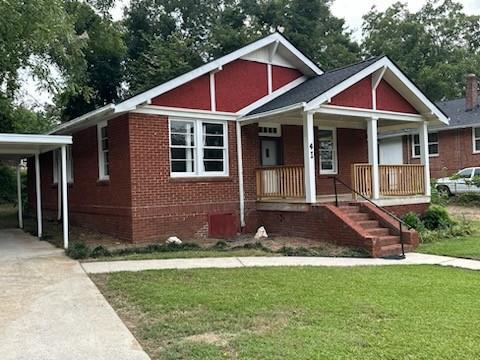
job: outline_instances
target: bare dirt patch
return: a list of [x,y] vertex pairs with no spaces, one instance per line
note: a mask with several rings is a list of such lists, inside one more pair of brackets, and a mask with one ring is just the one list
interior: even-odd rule
[[476,221],[480,221],[480,207],[470,207],[455,205],[448,205],[447,207],[448,211],[452,216],[456,218]]

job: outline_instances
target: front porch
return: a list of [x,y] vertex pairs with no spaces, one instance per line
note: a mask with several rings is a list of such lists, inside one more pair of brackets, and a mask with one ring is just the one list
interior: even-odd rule
[[[350,186],[339,183],[335,175],[330,175],[330,193],[327,189],[327,194],[317,194],[313,204],[332,203],[338,202],[345,203],[356,201],[365,201],[363,197],[369,198],[376,204],[380,206],[393,206],[405,204],[426,203],[430,201],[425,182],[425,165],[378,165],[379,181],[379,197],[373,198],[373,186],[372,177],[373,169],[371,164],[352,164]],[[303,165],[286,165],[278,166],[263,167],[256,169],[256,198],[258,202],[298,204],[307,203],[305,192],[305,170]]]

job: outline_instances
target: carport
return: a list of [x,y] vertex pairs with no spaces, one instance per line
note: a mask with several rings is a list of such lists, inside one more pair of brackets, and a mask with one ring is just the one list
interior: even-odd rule
[[[38,237],[41,238],[43,233],[42,220],[41,178],[40,154],[54,150],[61,149],[61,165],[59,170],[61,171],[61,186],[59,183],[59,209],[61,205],[62,212],[63,232],[64,248],[68,248],[69,231],[68,224],[68,192],[66,167],[66,146],[72,144],[72,136],[47,135],[15,134],[0,134],[0,159],[13,161],[17,163],[17,190],[18,202],[20,205],[22,196],[21,191],[20,161],[25,158],[34,156],[35,160],[35,177],[36,201],[37,231]],[[18,205],[18,217],[19,227],[23,229],[23,218],[22,207]]]

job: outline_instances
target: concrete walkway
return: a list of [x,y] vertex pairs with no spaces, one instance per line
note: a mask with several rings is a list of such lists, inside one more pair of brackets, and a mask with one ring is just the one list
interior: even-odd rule
[[18,230],[0,230],[0,356],[1,360],[20,359],[36,360],[53,359],[97,359],[140,360],[149,359],[136,340],[82,269],[78,262],[67,258],[61,249],[56,249],[47,242],[42,242]]
[[408,253],[405,260],[396,260],[373,258],[345,258],[323,257],[287,257],[283,256],[275,257],[241,257],[207,258],[174,259],[154,260],[136,260],[120,261],[98,262],[88,262],[82,263],[82,266],[87,273],[104,273],[124,271],[136,271],[162,269],[183,269],[206,268],[229,268],[252,267],[287,266],[325,266],[329,267],[336,266],[340,267],[363,266],[396,265],[437,265],[458,267],[466,269],[476,270],[480,270],[480,261],[416,253]]

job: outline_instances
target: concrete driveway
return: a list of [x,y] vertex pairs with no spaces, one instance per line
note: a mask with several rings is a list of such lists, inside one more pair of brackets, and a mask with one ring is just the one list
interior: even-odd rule
[[0,356],[1,360],[14,359],[26,359],[31,360],[42,359],[119,359],[149,359],[136,340],[82,269],[78,262],[67,258],[61,250],[26,234],[19,230],[0,230]]

